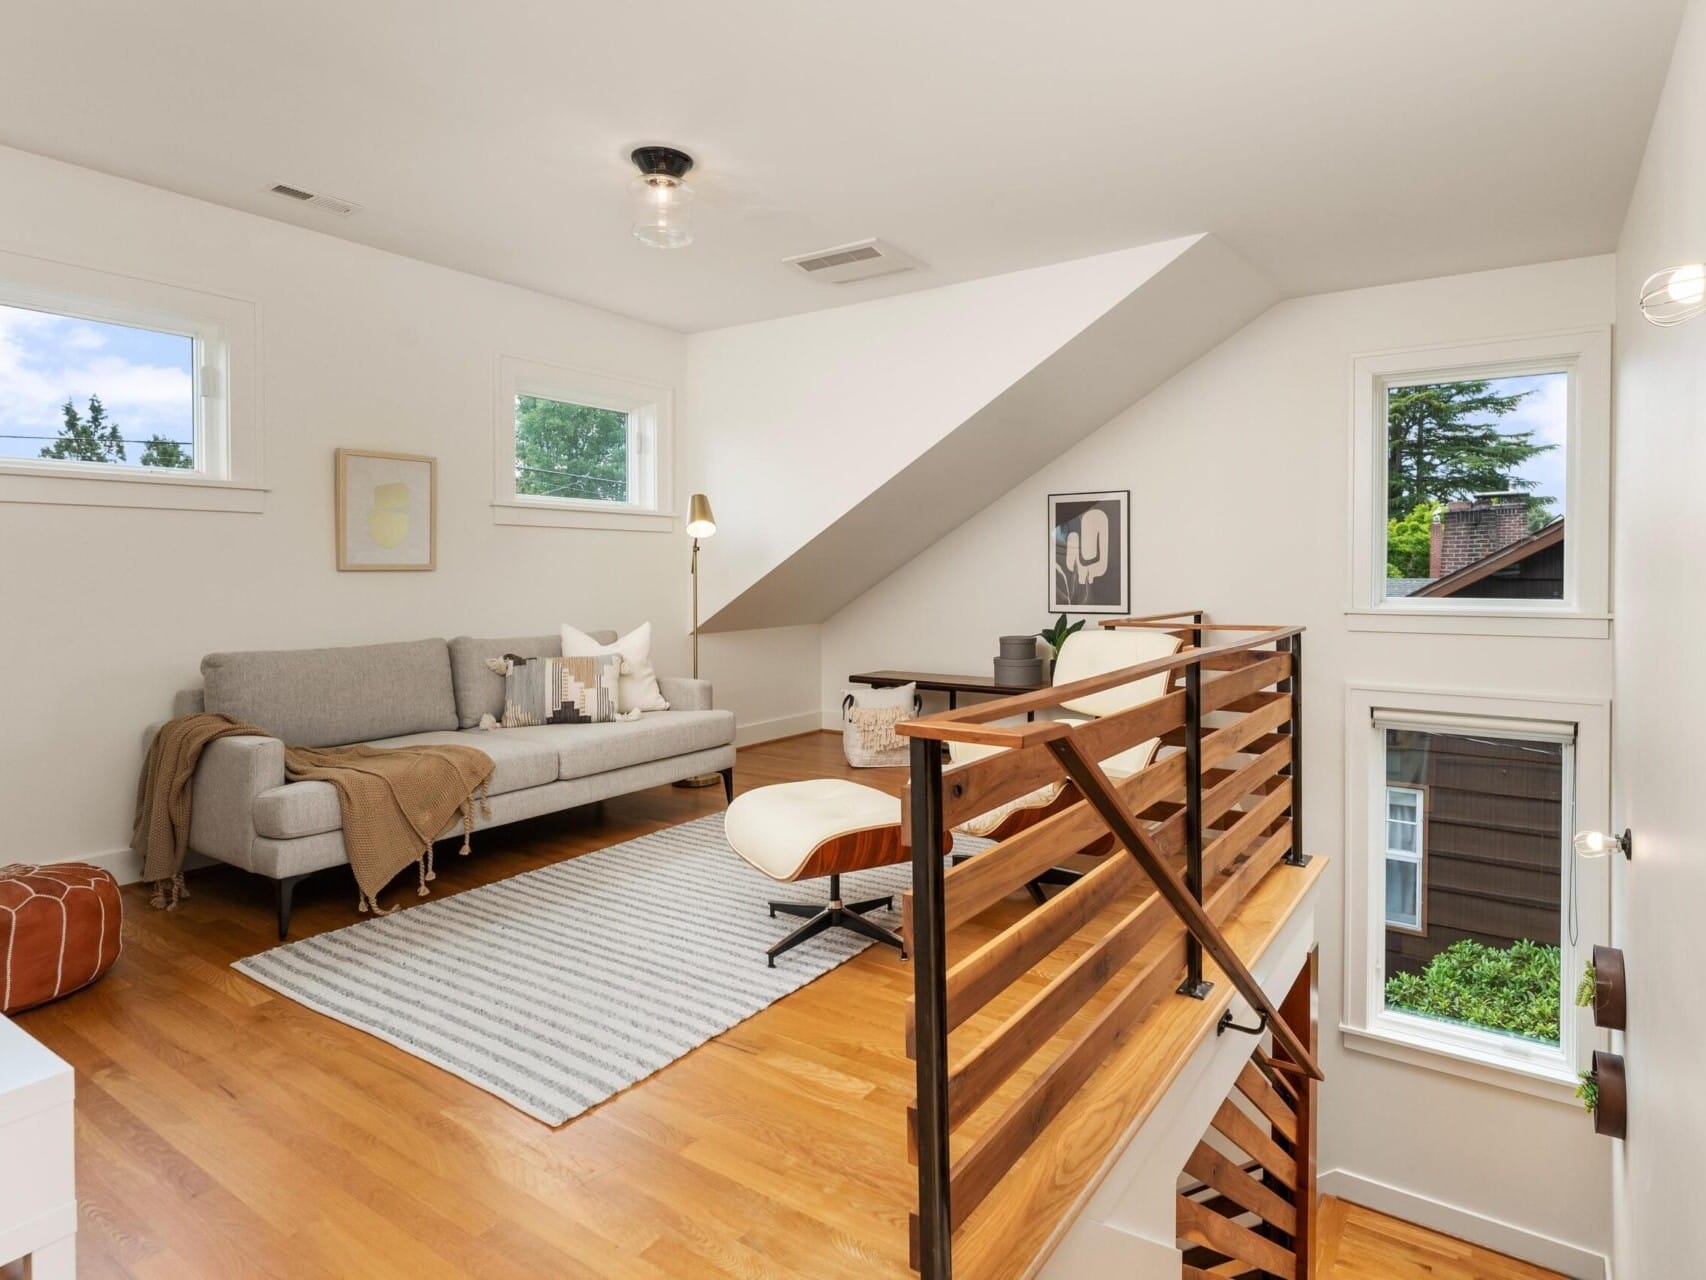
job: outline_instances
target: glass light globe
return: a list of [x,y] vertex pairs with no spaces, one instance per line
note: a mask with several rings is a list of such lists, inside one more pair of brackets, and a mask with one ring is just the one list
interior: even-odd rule
[[633,185],[633,236],[651,247],[669,249],[684,247],[692,242],[690,208],[694,193],[691,187],[679,179],[662,174],[651,174],[639,178]]
[[1666,293],[1671,301],[1685,305],[1697,304],[1706,298],[1706,264],[1697,263],[1675,268],[1666,287]]
[[1574,850],[1580,856],[1586,858],[1601,858],[1606,856],[1617,843],[1616,838],[1603,832],[1595,831],[1583,831],[1575,834],[1573,841]]

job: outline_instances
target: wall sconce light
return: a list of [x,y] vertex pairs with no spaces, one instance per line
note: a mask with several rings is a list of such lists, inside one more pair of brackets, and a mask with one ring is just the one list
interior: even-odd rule
[[1614,849],[1622,852],[1627,861],[1632,859],[1632,832],[1627,829],[1619,836],[1596,831],[1584,831],[1576,833],[1573,839],[1574,850],[1581,857],[1594,859],[1606,857]]
[[647,146],[634,149],[630,157],[641,174],[633,185],[633,235],[643,243],[656,248],[670,249],[684,247],[692,242],[690,212],[693,190],[683,179],[695,162],[684,152],[666,146]]
[[1644,317],[1652,324],[1662,327],[1678,325],[1706,311],[1706,264],[1691,263],[1659,271],[1648,277],[1642,287],[1640,305]]

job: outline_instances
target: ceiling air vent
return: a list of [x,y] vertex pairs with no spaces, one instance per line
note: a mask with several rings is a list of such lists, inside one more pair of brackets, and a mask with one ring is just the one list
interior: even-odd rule
[[874,238],[785,258],[783,262],[815,280],[830,283],[847,283],[919,268],[924,264],[917,259],[880,240]]
[[269,190],[273,193],[340,216],[347,216],[361,209],[360,205],[329,195],[311,192],[284,184],[276,184]]

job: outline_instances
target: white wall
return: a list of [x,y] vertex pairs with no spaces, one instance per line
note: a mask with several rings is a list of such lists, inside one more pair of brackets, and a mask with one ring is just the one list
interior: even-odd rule
[[[1329,920],[1343,912],[1343,685],[1350,680],[1605,698],[1611,686],[1610,641],[1377,635],[1346,630],[1348,451],[1352,353],[1532,333],[1611,321],[1613,261],[1595,258],[1306,298],[1281,303],[825,623],[822,636],[825,723],[838,703],[846,673],[875,666],[987,671],[999,634],[1035,631],[1045,623],[1046,493],[1127,486],[1133,491],[1133,611],[1203,606],[1220,620],[1307,624],[1306,823],[1309,848],[1335,858],[1323,906]],[[1408,1215],[1425,1221],[1429,1199],[1520,1228],[1517,1236],[1486,1228],[1509,1249],[1524,1232],[1571,1245],[1553,1256],[1585,1257],[1610,1251],[1609,1157],[1577,1108],[1346,1050],[1335,1032],[1342,1004],[1341,936],[1323,935],[1322,1016],[1326,1043],[1320,1168],[1406,1190]]]
[[[495,635],[549,631],[562,621],[621,628],[652,619],[660,671],[688,670],[687,544],[684,535],[496,526],[490,517],[494,357],[497,351],[681,388],[685,340],[667,330],[25,154],[0,149],[0,248],[251,299],[259,308],[268,494],[263,515],[0,504],[0,671],[5,671],[7,716],[0,752],[0,811],[7,813],[6,859],[56,859],[125,847],[145,726],[168,715],[171,691],[197,681],[200,656],[209,650],[341,644],[469,633]],[[434,573],[338,574],[333,567],[332,455],[338,445],[428,453],[439,458],[439,569]],[[790,710],[814,706],[815,646]],[[774,716],[767,689],[747,690],[746,719]],[[732,655],[720,665],[733,683],[744,678]]]
[[1706,317],[1669,330],[1651,327],[1638,316],[1639,286],[1654,270],[1706,259],[1706,8],[1694,2],[1687,12],[1618,251],[1616,511],[1616,814],[1636,834],[1634,861],[1616,866],[1616,943],[1625,950],[1630,988],[1626,1053],[1630,1100],[1628,1141],[1617,1150],[1617,1273],[1620,1280],[1645,1280],[1696,1273],[1706,1252],[1706,1216],[1701,1213],[1700,1173],[1706,1162],[1706,1101],[1700,1090],[1706,1047],[1697,983],[1706,962],[1706,858],[1699,811],[1701,724],[1706,721],[1706,678],[1700,638],[1706,635],[1706,600],[1699,588],[1701,536],[1706,520],[1701,478],[1706,472]]
[[825,311],[689,335],[687,341],[688,399],[696,430],[680,448],[686,484],[710,493],[720,517],[716,554],[702,561],[704,614],[710,616],[962,423],[1192,245],[1189,238],[904,295],[836,307],[833,286],[825,286]]

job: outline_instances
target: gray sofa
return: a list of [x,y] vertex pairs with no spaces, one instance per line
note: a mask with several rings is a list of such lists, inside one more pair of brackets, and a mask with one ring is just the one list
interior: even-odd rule
[[[325,782],[288,783],[284,773],[284,746],[328,746],[358,743],[387,747],[426,743],[462,743],[487,752],[495,766],[489,785],[491,818],[476,818],[477,828],[499,825],[717,771],[732,799],[735,723],[732,711],[713,709],[707,681],[661,677],[658,684],[671,710],[646,713],[636,721],[481,730],[481,716],[502,714],[504,681],[487,666],[487,659],[508,654],[551,657],[560,653],[560,637],[549,636],[482,639],[464,637],[341,648],[209,654],[202,663],[203,686],[176,694],[173,715],[218,711],[268,730],[273,737],[235,736],[216,741],[203,752],[192,783],[190,850],[272,879],[277,887],[280,938],[287,935],[293,888],[305,875],[347,863],[336,791]],[[439,837],[460,836],[459,819]],[[614,640],[613,632],[593,633],[603,644]]]

